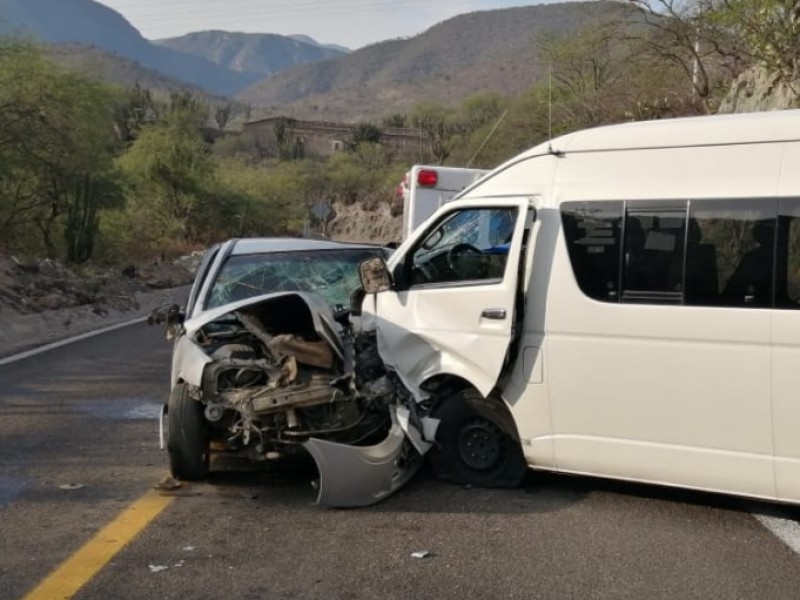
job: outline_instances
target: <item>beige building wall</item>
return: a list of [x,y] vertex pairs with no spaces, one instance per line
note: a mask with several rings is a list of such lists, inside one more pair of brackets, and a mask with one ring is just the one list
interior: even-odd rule
[[[299,139],[307,156],[329,156],[344,149],[358,125],[321,121],[312,121],[293,119],[282,117],[271,117],[249,122],[244,124],[244,132],[253,135],[267,145],[275,144],[275,126],[282,121],[286,126],[286,139],[291,143]],[[425,137],[421,131],[415,129],[379,127],[382,135],[381,142],[391,148],[399,150],[411,150],[420,149],[424,143]]]

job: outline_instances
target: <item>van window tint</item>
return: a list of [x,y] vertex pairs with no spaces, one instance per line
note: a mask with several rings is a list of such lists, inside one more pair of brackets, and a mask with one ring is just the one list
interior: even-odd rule
[[698,200],[687,202],[659,201],[660,207],[652,207],[656,202],[567,202],[562,205],[562,218],[569,255],[575,276],[582,291],[592,298],[611,302],[670,303],[703,306],[800,308],[800,198],[778,199],[761,198]]
[[588,296],[597,300],[616,302],[619,300],[619,279],[623,202],[568,202],[561,205],[561,213],[567,247],[574,274],[581,290]]
[[800,199],[780,199],[779,210],[777,249],[775,293],[775,306],[779,308],[800,308]]
[[623,301],[650,301],[681,302],[683,287],[683,266],[685,227],[685,209],[633,209],[628,211],[625,223],[625,238],[623,260]]
[[771,307],[773,300],[773,277],[775,249],[775,219],[778,205],[775,200],[762,199],[756,200],[691,201],[687,248],[686,281],[686,304],[695,305],[747,307]]

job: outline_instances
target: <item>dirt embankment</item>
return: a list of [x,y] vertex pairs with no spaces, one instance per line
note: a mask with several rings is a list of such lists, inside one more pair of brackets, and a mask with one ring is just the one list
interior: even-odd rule
[[[79,273],[51,260],[30,261],[0,254],[0,358],[54,341],[148,315],[155,308],[173,303],[184,304],[193,275],[201,256],[196,255],[171,263],[167,262],[123,269],[82,269]],[[369,211],[359,204],[347,205],[336,203],[326,233],[334,240],[383,243],[400,241],[402,232],[402,205],[381,202]]]
[[132,266],[122,270],[96,269],[77,273],[54,261],[23,261],[13,257],[0,255],[0,357],[64,338],[147,315],[153,308],[173,302],[182,303],[193,277],[190,263],[161,263],[137,268]]
[[348,205],[338,202],[333,204],[333,216],[328,223],[328,235],[333,239],[341,241],[386,243],[402,241],[402,205],[381,202],[371,210],[366,209],[359,203]]

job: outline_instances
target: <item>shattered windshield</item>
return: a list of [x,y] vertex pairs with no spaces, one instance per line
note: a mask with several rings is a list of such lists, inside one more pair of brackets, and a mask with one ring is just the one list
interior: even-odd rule
[[220,270],[209,295],[206,308],[213,308],[266,293],[278,291],[300,291],[316,293],[325,299],[332,307],[349,305],[350,295],[361,285],[358,273],[358,265],[363,259],[383,254],[379,248],[301,251],[230,256]]

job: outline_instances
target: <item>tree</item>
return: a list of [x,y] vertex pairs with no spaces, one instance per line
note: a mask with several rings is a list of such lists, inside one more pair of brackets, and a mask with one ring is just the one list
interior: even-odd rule
[[353,130],[350,137],[351,137],[348,147],[349,151],[354,151],[358,149],[361,144],[379,144],[381,140],[382,134],[381,130],[374,124],[366,122],[360,122]]
[[215,109],[214,118],[219,130],[222,131],[224,130],[230,118],[232,110],[232,104],[228,103],[226,104],[217,106]]
[[427,136],[429,153],[437,164],[444,164],[452,150],[453,139],[456,133],[462,129],[457,113],[452,109],[429,103],[421,103],[412,110],[409,118],[413,126],[421,130]]
[[462,121],[465,127],[470,130],[475,130],[489,124],[493,124],[500,116],[508,106],[508,101],[501,95],[495,92],[480,92],[465,99],[462,103],[459,111],[462,116]]
[[206,198],[205,191],[213,180],[215,170],[209,148],[197,131],[179,119],[177,122],[165,123],[144,128],[137,139],[120,159],[119,164],[137,190],[135,202],[146,208],[151,215],[151,225],[156,238],[175,236],[187,241],[197,241],[200,236],[195,218]]
[[[452,164],[466,165],[480,148],[480,153],[474,159],[471,166],[482,168],[492,168],[522,151],[546,139],[548,134],[548,86],[540,85],[533,87],[516,98],[505,100],[508,112],[501,122],[497,119],[485,122],[482,126],[470,131],[457,138],[452,157]],[[558,133],[565,131],[558,125],[553,132]]]
[[794,0],[707,0],[707,20],[713,23],[720,29],[731,32],[731,36],[740,41],[741,58],[746,57],[762,66],[772,76],[788,85],[796,94],[800,94],[800,10],[800,5]]
[[723,17],[719,11],[728,0],[628,0],[639,10],[650,31],[639,37],[655,57],[673,64],[681,70],[694,96],[706,112],[712,112],[716,108],[714,98],[720,84],[733,78],[745,67],[748,60],[738,26],[733,20]]
[[333,155],[326,163],[326,178],[332,199],[338,200],[349,204],[356,202],[360,195],[368,186],[368,175],[366,170],[359,165],[357,159],[351,153],[339,153]]
[[284,118],[278,118],[273,125],[277,155],[279,159],[284,160],[303,159],[305,151],[302,141],[298,138],[292,136],[292,128],[296,122],[294,119]]
[[88,261],[93,255],[100,227],[100,209],[112,205],[121,204],[123,196],[121,188],[116,179],[109,177],[94,177],[86,172],[82,181],[76,181],[71,189],[66,192],[67,203],[66,224],[64,232],[66,248],[66,259],[71,262],[80,263]]
[[114,113],[114,124],[117,135],[121,141],[127,144],[134,141],[143,125],[155,123],[159,118],[159,108],[149,88],[144,88],[137,82],[134,86],[121,92]]
[[406,116],[401,113],[396,113],[385,117],[382,121],[382,126],[390,128],[402,128],[406,127]]
[[[0,47],[0,182],[0,232],[4,241],[15,243],[36,233],[41,241],[41,247],[32,249],[55,259],[64,248],[68,260],[84,261],[91,257],[97,232],[96,218],[99,211],[119,205],[120,195],[98,191],[111,189],[118,176],[113,166],[112,157],[117,142],[113,126],[114,98],[108,87],[79,75],[63,71],[44,59],[36,48],[24,42],[6,41]],[[63,237],[72,250],[60,246],[58,230],[63,231]],[[89,180],[93,182],[90,188],[84,184]]]
[[181,90],[183,91],[171,93],[167,111],[163,119],[180,127],[196,129],[202,129],[207,125],[209,118],[209,107],[207,103],[198,98],[190,90]]

